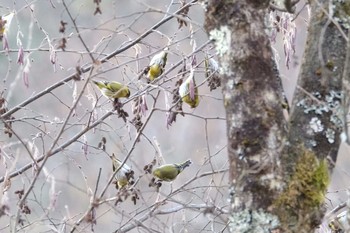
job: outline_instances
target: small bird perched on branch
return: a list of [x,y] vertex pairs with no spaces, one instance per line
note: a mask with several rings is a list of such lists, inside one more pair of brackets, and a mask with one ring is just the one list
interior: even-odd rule
[[97,86],[101,92],[105,97],[114,99],[123,98],[128,98],[130,95],[130,91],[128,87],[127,86],[115,81],[93,81],[94,84],[97,85]]
[[165,48],[163,51],[155,55],[151,60],[148,67],[147,77],[148,77],[150,81],[152,81],[158,77],[163,73],[167,60],[167,52],[168,48]]
[[190,76],[180,85],[179,90],[179,94],[183,102],[187,103],[192,108],[198,107],[199,103],[198,87],[197,87],[195,82],[193,68],[190,73]]
[[166,164],[161,166],[157,168],[153,171],[153,175],[161,180],[166,181],[172,181],[187,167],[192,163],[191,160],[188,160],[183,163],[177,164]]
[[[129,180],[133,178],[133,171],[125,162],[122,167],[120,169],[116,174],[116,184],[118,189],[120,189],[126,186],[129,182]],[[113,153],[113,156],[111,157],[113,161],[113,172],[115,172],[120,166],[122,164],[120,160],[115,157]]]

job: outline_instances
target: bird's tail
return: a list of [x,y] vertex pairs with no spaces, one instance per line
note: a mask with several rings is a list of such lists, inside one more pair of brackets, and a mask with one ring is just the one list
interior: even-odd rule
[[191,165],[189,164],[192,164],[192,161],[190,160],[185,161],[184,163],[178,164],[178,166],[181,172],[182,171],[187,167]]
[[102,86],[101,82],[96,81],[92,80],[92,82],[100,88],[102,88]]

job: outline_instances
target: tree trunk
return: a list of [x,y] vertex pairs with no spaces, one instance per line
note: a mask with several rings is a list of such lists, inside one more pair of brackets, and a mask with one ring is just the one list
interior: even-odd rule
[[206,17],[206,30],[216,46],[223,86],[224,103],[226,110],[229,160],[230,164],[230,174],[231,216],[229,223],[231,232],[270,232],[274,230],[284,232],[312,232],[322,219],[324,212],[323,203],[331,169],[335,163],[343,126],[341,102],[342,97],[342,77],[346,54],[346,40],[328,17],[328,8],[329,0],[311,2],[311,15],[308,38],[301,71],[292,104],[292,110],[288,123],[283,116],[283,110],[286,105],[280,79],[273,56],[270,41],[266,31],[266,22],[269,11],[269,1],[253,1],[209,1]]
[[220,63],[223,87],[224,103],[226,110],[229,158],[230,163],[231,199],[232,212],[230,222],[230,229],[234,232],[266,232],[279,226],[278,218],[272,211],[273,203],[283,186],[283,182],[279,177],[279,168],[281,153],[286,135],[287,124],[283,116],[283,108],[285,104],[281,85],[268,36],[265,32],[265,26],[264,22],[268,12],[268,1],[259,1],[254,4],[247,1],[213,1],[208,7],[206,22],[206,28],[215,43]]
[[312,232],[321,222],[325,212],[324,201],[324,195],[327,190],[331,172],[335,164],[341,140],[340,136],[343,131],[343,110],[341,102],[343,97],[342,86],[342,77],[345,65],[346,51],[346,40],[339,29],[328,16],[328,12],[330,1],[317,1],[310,4],[311,16],[309,22],[307,42],[296,89],[294,94],[289,122],[288,144],[284,147],[282,163],[284,175],[289,181],[288,186],[280,196],[278,206],[278,214],[281,221],[285,223],[291,232]]

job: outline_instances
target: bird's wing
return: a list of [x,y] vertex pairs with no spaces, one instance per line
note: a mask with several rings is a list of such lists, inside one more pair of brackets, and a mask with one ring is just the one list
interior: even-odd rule
[[109,82],[107,86],[109,90],[116,92],[120,90],[122,88],[122,84],[121,84],[117,82]]
[[185,82],[180,85],[179,90],[179,94],[181,98],[182,98],[188,94],[189,90],[189,86],[186,80]]

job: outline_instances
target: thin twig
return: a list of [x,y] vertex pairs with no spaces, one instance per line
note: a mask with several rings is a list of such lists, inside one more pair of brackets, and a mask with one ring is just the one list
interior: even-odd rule
[[[133,219],[134,222],[127,225],[123,227],[116,231],[114,232],[126,232],[131,230],[139,226],[139,224],[145,221],[153,216],[160,214],[167,214],[171,213],[171,210],[159,210],[155,210],[162,204],[160,203],[164,203],[173,196],[182,190],[188,185],[193,182],[193,181],[206,176],[215,174],[225,172],[228,170],[226,169],[222,169],[224,170],[213,171],[200,174],[197,175],[183,184],[183,185],[178,188],[171,193],[170,194],[166,194],[164,199],[158,201],[148,208],[151,208],[148,212],[138,219]],[[172,209],[173,211],[179,208],[174,208],[176,209]],[[227,211],[221,210],[225,213]]]
[[[70,81],[76,77],[76,73],[70,75],[62,80],[56,83],[28,99],[19,104],[8,111],[2,115],[1,116],[1,117],[6,118],[13,114],[27,105],[57,88]],[[102,63],[106,62],[118,54],[119,54],[125,51],[141,41],[143,39],[150,34],[156,29],[164,24],[174,17],[173,15],[170,15],[157,23],[150,28],[138,37],[124,46],[123,48],[117,49],[111,53],[107,55],[98,62]],[[91,64],[80,67],[81,72],[84,73],[88,72],[94,66]],[[198,1],[197,0],[193,0],[187,4],[176,11],[173,13],[176,14],[180,12],[187,7],[188,7],[194,3]]]
[[[90,130],[94,128],[101,123],[107,118],[115,112],[113,111],[109,111],[111,112],[108,112],[104,115],[98,120],[91,125],[87,126],[74,136],[65,143],[64,143],[60,146],[54,150],[53,150],[49,156],[50,157],[55,154],[62,151],[63,150],[74,142],[84,134]],[[132,101],[133,97],[144,94],[147,91],[151,91],[157,88],[149,85],[143,89],[133,94],[130,98],[126,100],[123,104],[124,105],[129,102]],[[34,164],[30,163],[26,165],[8,175],[8,178],[12,178],[16,176],[21,174],[32,167],[33,165]],[[177,67],[182,64],[183,60],[181,59],[178,63],[174,64],[171,68],[165,71],[161,76],[154,80],[157,80],[162,77],[163,77],[169,73]],[[199,46],[197,50],[192,53],[188,55],[188,57],[204,48],[206,46],[212,42],[210,40],[205,42],[202,46]],[[41,162],[45,157],[45,155],[43,155],[35,160],[38,162]],[[54,90],[53,86],[56,85],[61,85],[66,82],[61,81],[63,82],[60,84],[57,83],[50,87],[51,90]],[[0,177],[0,183],[4,182],[4,177]],[[166,79],[168,80],[163,80],[162,84],[170,81],[170,79]],[[42,92],[41,96],[47,94]],[[159,110],[161,109],[156,109]]]
[[89,55],[92,61],[93,64],[95,62],[95,58],[92,55],[92,54],[87,46],[85,42],[81,36],[81,32],[80,34],[77,24],[76,26],[76,22],[72,16],[64,0],[62,0],[63,5],[65,8],[68,15],[72,22],[77,33],[78,38],[79,38]]
[[[65,121],[61,127],[60,130],[56,136],[50,147],[50,148],[47,153],[46,153],[40,166],[38,167],[34,177],[31,182],[30,185],[21,198],[21,199],[18,204],[19,208],[18,208],[15,222],[13,230],[16,232],[16,223],[19,222],[19,219],[21,208],[24,205],[29,194],[32,190],[39,176],[47,161],[50,156],[51,158],[52,151],[55,147],[61,136],[62,135],[70,117],[75,110],[76,107],[79,102],[79,101],[83,95],[84,91],[87,86],[89,82],[89,77],[85,82],[83,87],[79,95],[73,104],[69,111]],[[92,73],[93,69],[92,68],[90,73]]]
[[[127,154],[124,159],[119,166],[118,169],[115,170],[108,180],[107,184],[105,186],[102,190],[98,198],[99,199],[101,199],[104,195],[108,188],[112,182],[115,176],[123,166],[129,158],[131,154],[135,148],[136,143],[137,143],[140,136],[141,136],[144,129],[151,118],[152,114],[153,116],[155,106],[157,102],[158,101],[154,101],[153,106],[153,108],[151,110],[144,123],[137,134]],[[86,215],[87,214],[92,210],[93,206],[90,206],[83,216],[75,222],[73,227],[70,232],[71,233],[73,233],[80,224],[84,219]],[[158,91],[157,96],[158,97],[160,93],[160,91]],[[158,99],[157,97],[156,100]]]

